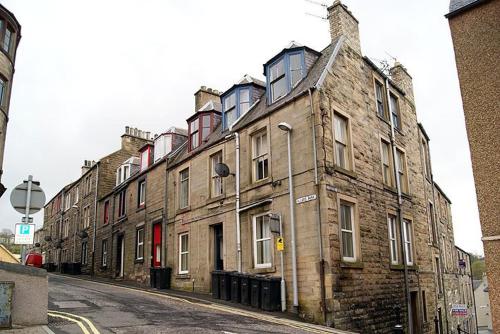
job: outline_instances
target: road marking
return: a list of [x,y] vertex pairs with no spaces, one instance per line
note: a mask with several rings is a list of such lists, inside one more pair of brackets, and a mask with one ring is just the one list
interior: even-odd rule
[[49,312],[48,315],[53,317],[62,318],[69,321],[76,323],[80,328],[84,334],[90,334],[90,333],[87,329],[83,324],[83,323],[75,319],[61,315],[56,314],[52,313]]
[[72,316],[83,320],[89,327],[93,333],[94,334],[100,334],[100,333],[90,320],[82,316],[65,312],[50,310],[50,312],[55,313]]
[[[71,279],[89,282],[96,284],[110,286],[135,292],[173,300],[186,303],[197,306],[211,309],[233,314],[244,316],[272,323],[283,325],[313,333],[349,333],[326,327],[322,328],[319,326],[288,319],[284,319],[273,316],[264,315],[250,311],[239,310],[221,305],[217,305],[213,303],[209,304],[198,303],[182,298],[160,293],[153,292],[136,288],[132,288],[116,284],[96,281],[76,277],[62,276]],[[60,275],[49,274],[56,277]],[[206,300],[202,300],[200,301],[207,302]],[[195,299],[197,297],[189,297]]]

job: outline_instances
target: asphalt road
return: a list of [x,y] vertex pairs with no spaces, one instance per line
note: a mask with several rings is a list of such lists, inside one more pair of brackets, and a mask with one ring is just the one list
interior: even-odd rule
[[[238,309],[231,308],[215,304],[199,302],[193,302],[111,285],[76,279],[69,277],[49,275],[49,327],[55,334],[70,333],[86,333],[75,320],[86,326],[87,333],[94,334],[103,333],[193,333],[285,333],[289,334],[302,333],[320,333],[321,331],[308,329],[293,323],[285,323],[280,319],[265,321],[248,314],[240,314]],[[95,331],[91,330],[89,323],[95,327]]]

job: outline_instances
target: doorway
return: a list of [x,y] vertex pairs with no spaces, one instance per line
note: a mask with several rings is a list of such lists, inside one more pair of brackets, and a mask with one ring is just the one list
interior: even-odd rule
[[117,236],[117,262],[116,260],[117,266],[116,270],[117,274],[117,277],[122,278],[124,275],[124,235],[122,234]]
[[223,226],[222,224],[212,225],[213,230],[214,240],[213,250],[214,262],[214,269],[217,270],[222,270],[224,269],[223,260]]
[[416,291],[412,291],[414,292],[410,292],[410,297],[411,317],[411,334],[420,334],[419,318],[418,297],[418,292]]
[[152,252],[152,266],[156,268],[161,266],[161,258],[162,232],[162,228],[161,223],[157,223],[153,225],[153,230],[152,243],[153,247]]

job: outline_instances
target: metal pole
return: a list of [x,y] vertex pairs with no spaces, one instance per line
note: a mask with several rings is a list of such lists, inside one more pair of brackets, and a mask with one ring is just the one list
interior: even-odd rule
[[237,266],[238,272],[242,273],[242,260],[241,239],[240,206],[240,144],[238,131],[233,134],[235,135],[236,157],[236,195],[235,193],[236,199],[236,227],[237,249]]
[[[281,277],[280,287],[281,289],[281,308],[282,312],[286,311],[286,287],[284,273],[284,264],[283,251],[284,250],[280,251],[280,257]],[[280,213],[279,218],[279,233],[281,238],[283,238],[283,235],[282,218]]]
[[[33,176],[29,174],[28,179],[27,192],[26,199],[25,224],[29,224],[30,207],[31,201],[31,193]],[[21,262],[24,263],[26,254],[26,245],[21,245]]]
[[296,254],[295,231],[294,194],[293,179],[292,170],[291,147],[291,130],[287,131],[288,151],[288,162],[289,184],[289,190],[290,212],[291,231],[292,263],[292,276],[293,280],[292,284],[293,290],[293,310],[296,314],[298,311],[298,298],[297,275]]

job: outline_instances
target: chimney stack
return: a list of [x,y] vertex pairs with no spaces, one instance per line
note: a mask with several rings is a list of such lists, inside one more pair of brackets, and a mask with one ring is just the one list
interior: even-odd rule
[[396,61],[393,67],[389,71],[392,80],[399,88],[403,90],[407,98],[414,102],[414,96],[412,78],[409,74],[405,67],[400,63]]
[[195,112],[196,112],[204,106],[207,102],[212,101],[219,103],[221,103],[220,98],[220,92],[211,88],[207,88],[206,86],[201,86],[199,90],[194,94],[195,96]]
[[346,43],[355,51],[360,55],[361,55],[360,39],[359,34],[358,21],[348,9],[340,0],[335,0],[332,6],[328,7],[328,18],[330,26],[330,30],[331,38],[332,42],[341,36],[344,36],[346,39]]

